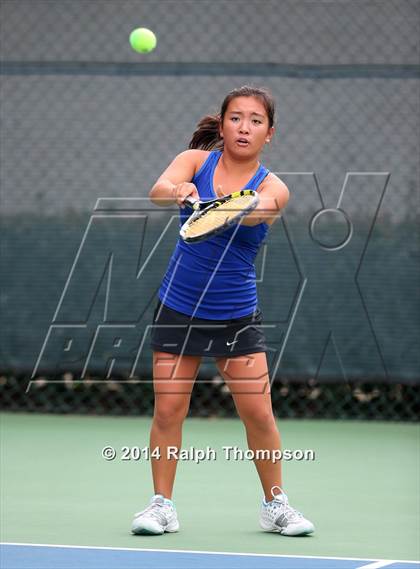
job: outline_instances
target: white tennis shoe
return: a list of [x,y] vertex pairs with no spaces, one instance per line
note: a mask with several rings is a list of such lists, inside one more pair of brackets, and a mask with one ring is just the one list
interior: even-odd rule
[[[286,536],[295,536],[309,534],[315,530],[314,525],[308,520],[304,518],[302,514],[289,505],[287,496],[282,492],[280,487],[274,486],[271,490],[273,500],[266,502],[264,497],[260,515],[260,525],[263,530],[269,532],[277,532]],[[273,494],[275,489],[281,490],[279,494]]]
[[153,496],[148,507],[144,510],[135,514],[131,530],[133,534],[142,535],[159,535],[165,532],[177,532],[179,529],[179,524],[175,507],[172,501],[164,498],[164,496],[158,494]]

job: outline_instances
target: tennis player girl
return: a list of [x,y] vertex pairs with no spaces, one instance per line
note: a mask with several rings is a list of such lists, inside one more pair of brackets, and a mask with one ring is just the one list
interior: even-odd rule
[[[178,242],[159,290],[159,301],[155,311],[152,339],[155,406],[150,438],[150,449],[160,449],[160,459],[151,459],[155,493],[146,509],[136,514],[132,526],[134,534],[160,534],[179,531],[179,524],[172,496],[177,460],[168,456],[167,447],[181,448],[182,424],[188,412],[193,385],[203,356],[213,356],[218,369],[231,391],[237,411],[244,424],[249,448],[255,452],[262,449],[272,452],[280,450],[280,436],[273,416],[261,313],[258,307],[254,260],[270,226],[290,199],[288,189],[282,181],[259,163],[260,153],[274,135],[274,102],[267,90],[245,86],[229,93],[223,102],[219,116],[205,116],[200,122],[187,150],[178,155],[156,182],[149,195],[154,204],[163,206],[178,203],[183,222],[193,211],[182,203],[186,197],[207,200],[243,189],[258,191],[260,199],[257,208],[224,232],[199,243]],[[297,535],[311,533],[315,527],[290,505],[282,489],[281,462],[255,457],[255,464],[264,494],[260,516],[260,525],[264,531],[278,532],[284,535]]]

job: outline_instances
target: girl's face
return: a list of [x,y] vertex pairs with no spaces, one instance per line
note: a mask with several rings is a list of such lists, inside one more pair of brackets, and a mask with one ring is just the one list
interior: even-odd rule
[[264,104],[258,99],[254,97],[238,97],[229,102],[220,130],[220,133],[224,140],[224,146],[234,153],[245,156],[258,154],[262,149],[266,143],[270,141],[274,133],[274,128],[269,126],[269,122],[266,110]]

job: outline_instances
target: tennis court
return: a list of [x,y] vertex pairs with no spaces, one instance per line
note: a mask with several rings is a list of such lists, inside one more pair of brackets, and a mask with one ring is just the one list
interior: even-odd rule
[[[416,425],[379,422],[280,421],[285,448],[315,450],[315,461],[290,461],[285,464],[285,485],[296,506],[314,520],[316,532],[313,536],[292,538],[261,532],[258,526],[258,512],[261,497],[252,460],[226,461],[222,448],[227,445],[247,448],[241,421],[233,419],[187,419],[185,426],[183,448],[213,448],[216,452],[216,460],[197,462],[186,460],[178,464],[177,484],[174,497],[181,524],[181,532],[162,536],[132,536],[129,531],[132,514],[150,499],[150,463],[146,460],[121,460],[121,447],[142,447],[147,444],[150,419],[2,414],[2,485],[5,490],[2,511],[2,540],[4,569],[66,568],[163,567],[335,567],[402,567],[402,561],[418,560],[418,540],[419,476],[418,457],[419,431]],[[119,451],[115,460],[107,461],[101,457],[102,448],[110,445]],[[382,559],[384,564],[369,565]]]

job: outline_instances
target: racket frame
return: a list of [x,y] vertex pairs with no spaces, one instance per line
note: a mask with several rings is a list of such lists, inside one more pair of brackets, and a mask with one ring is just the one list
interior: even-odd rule
[[[234,225],[243,217],[248,214],[256,208],[259,202],[259,197],[258,192],[248,189],[237,191],[222,197],[206,201],[196,200],[187,197],[184,201],[184,204],[193,209],[194,213],[187,219],[180,229],[180,237],[187,243],[194,243],[206,240],[210,237],[226,231],[230,227]],[[251,195],[255,198],[245,209],[238,210],[237,214],[225,223],[198,236],[186,237],[186,229],[196,220],[206,214],[212,209],[222,206],[226,202],[234,198],[240,197],[245,195]]]

